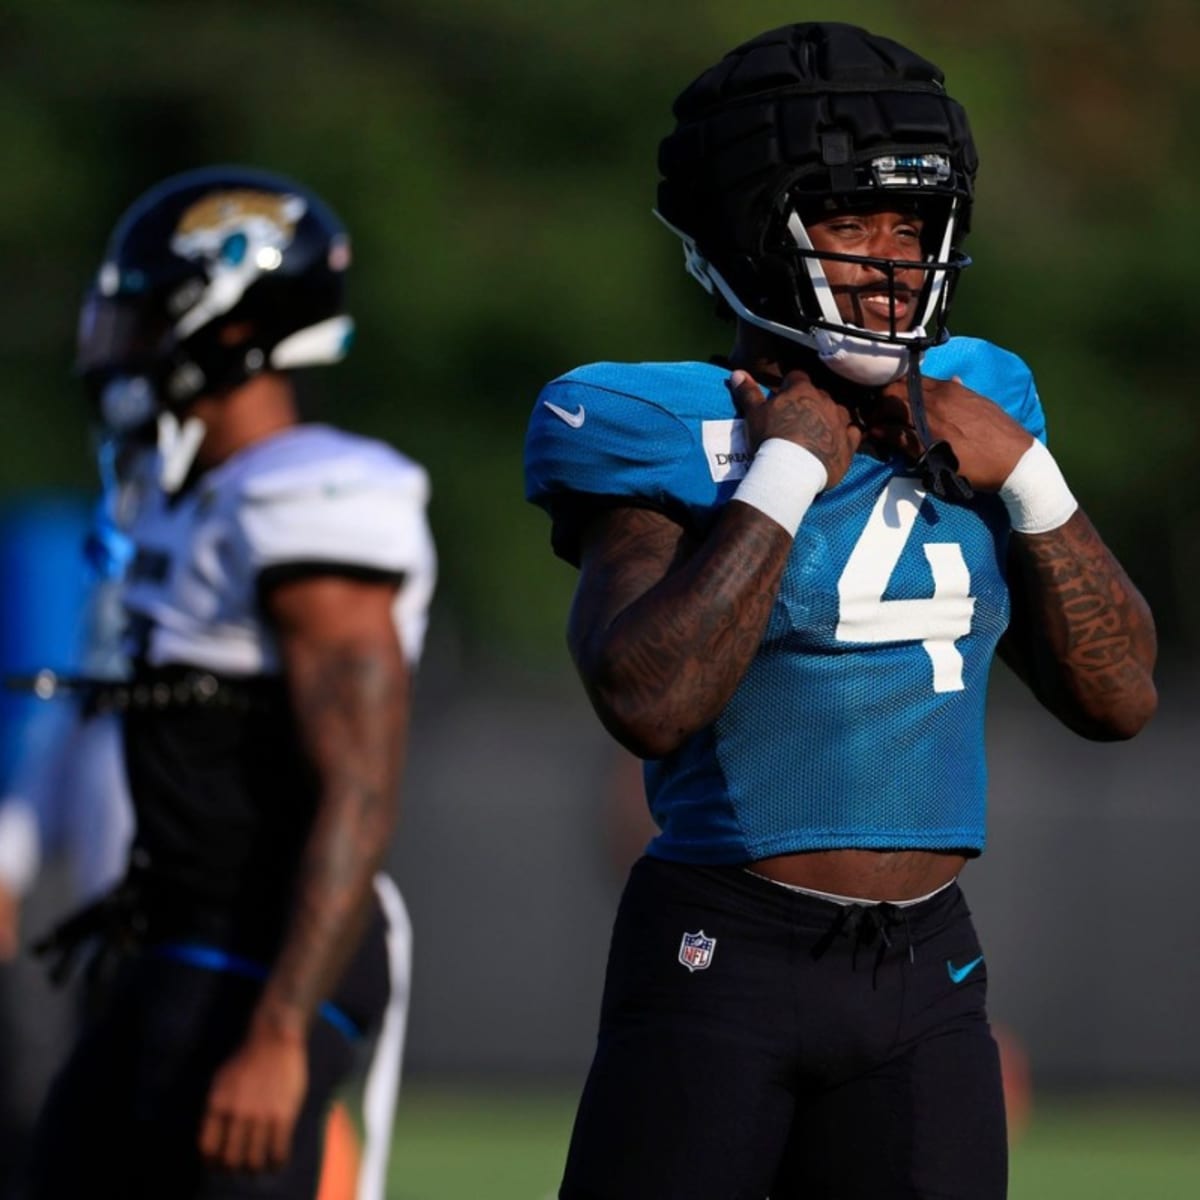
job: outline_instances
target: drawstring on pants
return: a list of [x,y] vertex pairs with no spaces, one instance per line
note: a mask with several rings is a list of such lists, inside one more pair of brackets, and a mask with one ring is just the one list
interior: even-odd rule
[[879,968],[893,943],[890,931],[899,928],[903,928],[910,963],[915,961],[913,941],[906,910],[889,902],[866,905],[856,903],[839,906],[833,920],[811,950],[812,959],[818,960],[825,954],[840,935],[851,939],[851,970],[857,970],[857,954],[860,946],[869,946],[877,944],[872,971],[872,988],[876,987]]

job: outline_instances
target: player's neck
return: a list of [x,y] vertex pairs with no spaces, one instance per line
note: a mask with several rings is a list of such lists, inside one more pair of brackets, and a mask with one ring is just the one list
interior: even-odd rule
[[203,468],[212,468],[247,446],[270,437],[298,423],[299,418],[293,385],[286,375],[264,372],[221,396],[203,397],[193,406],[192,413],[204,422],[207,430],[196,461]]
[[817,363],[816,354],[806,347],[779,337],[739,319],[733,347],[729,355],[730,366],[748,371],[757,380],[770,386],[778,385],[789,371],[799,368],[811,370]]

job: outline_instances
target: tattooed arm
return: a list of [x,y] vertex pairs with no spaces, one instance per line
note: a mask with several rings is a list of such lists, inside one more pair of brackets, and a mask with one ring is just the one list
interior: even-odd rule
[[1082,511],[1077,511],[1062,527],[1042,534],[1013,534],[1009,555],[1009,571],[1013,613],[1010,627],[999,647],[1001,656],[1046,707],[1075,732],[1095,740],[1119,740],[1136,735],[1155,712],[1157,700],[1152,673],[1157,652],[1153,618],[1146,603]]
[[660,513],[636,508],[609,509],[594,521],[584,537],[581,577],[569,619],[568,643],[595,710],[614,737],[638,756],[655,759],[669,753],[719,714],[744,674],[761,641],[792,542],[790,534],[754,508],[731,501],[708,538],[696,547],[678,524]]
[[369,908],[373,877],[385,853],[397,816],[398,784],[409,711],[409,672],[391,619],[395,585],[318,576],[277,586],[268,597],[268,610],[277,631],[300,733],[320,779],[320,795],[313,826],[300,863],[288,930],[241,1047],[215,1076],[200,1136],[202,1153],[226,1168],[259,1170],[280,1165],[288,1156],[292,1131],[307,1088],[306,1041],[318,1007],[329,995],[361,937]]
[[[630,507],[611,509],[592,521],[582,540],[580,581],[569,620],[568,644],[594,707],[607,728],[622,744],[643,758],[663,757],[714,720],[729,700],[761,643],[795,533],[736,498],[728,503],[707,537],[697,543],[678,524],[661,513]],[[771,437],[803,445],[824,464],[829,487],[843,478],[862,435],[847,411],[801,371],[792,372],[769,398],[745,371],[735,371],[730,380],[731,393],[745,421],[748,443],[755,448]]]
[[[1041,534],[1013,533],[1008,558],[1012,613],[1009,629],[999,647],[1000,655],[1049,710],[1078,734],[1096,740],[1117,740],[1134,736],[1152,716],[1157,702],[1152,676],[1156,652],[1154,625],[1148,606],[1084,514],[1078,510],[1063,526]],[[928,419],[935,435],[952,443],[964,472],[978,491],[998,491],[1034,439],[995,404],[965,387],[959,380],[923,380]],[[907,403],[901,383],[882,390],[891,405],[868,417],[868,433],[906,453]]]

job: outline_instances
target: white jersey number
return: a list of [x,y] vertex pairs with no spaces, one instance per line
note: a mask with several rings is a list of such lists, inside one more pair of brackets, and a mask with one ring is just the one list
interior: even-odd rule
[[838,581],[839,607],[838,640],[865,643],[920,641],[932,663],[934,692],[963,690],[963,657],[953,643],[969,633],[976,603],[970,592],[970,575],[958,542],[925,544],[924,549],[934,582],[933,596],[919,599],[886,600],[882,598],[915,524],[925,493],[912,478],[894,477],[880,495]]

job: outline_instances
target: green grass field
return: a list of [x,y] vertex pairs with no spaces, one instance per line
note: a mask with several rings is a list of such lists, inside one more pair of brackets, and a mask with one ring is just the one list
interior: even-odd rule
[[[571,1123],[573,1099],[569,1095],[515,1091],[510,1093],[448,1090],[413,1084],[401,1097],[388,1200],[552,1200]],[[1010,1200],[1198,1200],[1200,1196],[1200,1105],[1073,1102],[1046,1099],[1036,1102],[1031,1123],[1012,1156]]]
[[1029,1130],[1012,1155],[1010,1195],[1012,1200],[1195,1200],[1200,1197],[1200,1105],[1109,1103],[1055,1103],[1048,1100],[1035,1105]]

